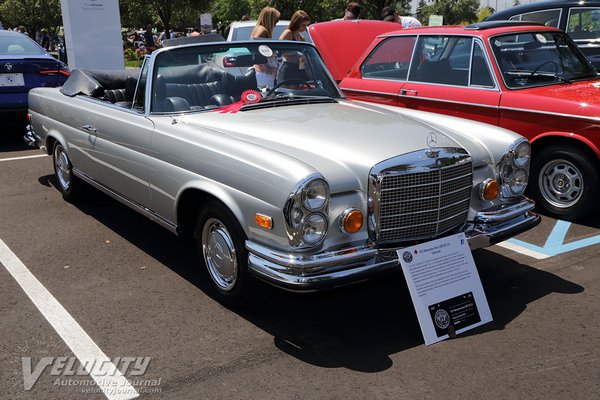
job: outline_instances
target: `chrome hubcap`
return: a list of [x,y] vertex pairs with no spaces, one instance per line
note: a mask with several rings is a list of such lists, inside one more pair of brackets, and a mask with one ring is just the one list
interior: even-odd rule
[[63,190],[68,190],[70,186],[71,180],[71,170],[69,160],[67,155],[63,148],[59,147],[57,150],[55,157],[56,161],[56,172],[58,181],[60,185]]
[[233,240],[227,228],[218,220],[214,218],[209,218],[204,225],[202,235],[202,247],[204,259],[210,276],[220,289],[227,291],[232,290],[237,280],[238,272],[238,267],[235,248]]
[[560,159],[548,162],[542,168],[539,177],[539,186],[544,199],[554,206],[560,208],[567,208],[572,206],[577,203],[583,194],[584,186],[584,182],[583,177],[579,169],[569,161]]

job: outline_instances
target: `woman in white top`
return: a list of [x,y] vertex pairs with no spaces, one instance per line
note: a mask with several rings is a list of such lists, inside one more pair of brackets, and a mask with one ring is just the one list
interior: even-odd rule
[[[276,9],[272,7],[264,7],[261,11],[258,18],[257,23],[251,34],[251,39],[268,39],[272,38],[272,33],[274,28],[280,17],[280,12]],[[266,87],[270,89],[273,88],[276,75],[277,75],[277,62],[275,57],[270,57],[267,64],[255,64],[254,67],[255,68],[257,84],[259,88]]]

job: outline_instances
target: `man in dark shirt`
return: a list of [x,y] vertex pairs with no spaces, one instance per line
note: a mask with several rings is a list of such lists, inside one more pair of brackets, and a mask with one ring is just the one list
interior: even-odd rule
[[149,24],[146,26],[146,30],[144,33],[144,44],[147,53],[151,53],[156,49],[156,45],[152,31],[152,26],[153,25]]

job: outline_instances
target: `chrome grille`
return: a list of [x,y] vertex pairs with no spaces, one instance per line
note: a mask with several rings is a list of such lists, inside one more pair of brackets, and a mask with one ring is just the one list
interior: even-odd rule
[[467,218],[472,187],[472,164],[469,156],[463,151],[457,156],[456,151],[463,149],[452,149],[446,157],[434,160],[417,157],[418,161],[427,165],[412,165],[408,169],[404,163],[401,167],[387,167],[372,177],[371,199],[372,207],[371,229],[375,235],[375,240],[380,243],[400,242],[435,237],[464,223]]

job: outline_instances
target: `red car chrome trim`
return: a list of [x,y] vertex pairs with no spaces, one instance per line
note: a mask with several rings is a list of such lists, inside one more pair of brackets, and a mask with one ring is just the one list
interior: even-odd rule
[[524,112],[531,113],[549,115],[556,116],[573,118],[578,119],[595,121],[596,122],[600,122],[600,117],[585,116],[579,115],[559,113],[530,109],[527,109],[508,107],[500,107],[500,110],[504,110]]
[[[424,100],[440,102],[473,106],[485,108],[500,109],[500,106],[494,106],[486,105],[478,103],[460,102],[435,98],[431,98],[418,96],[419,99]],[[360,89],[342,88],[343,91],[359,92],[361,93],[383,95],[387,96],[402,97],[410,97],[414,99],[415,95],[405,95],[401,94],[372,91],[362,90]],[[481,90],[481,88],[472,88],[475,89]]]

